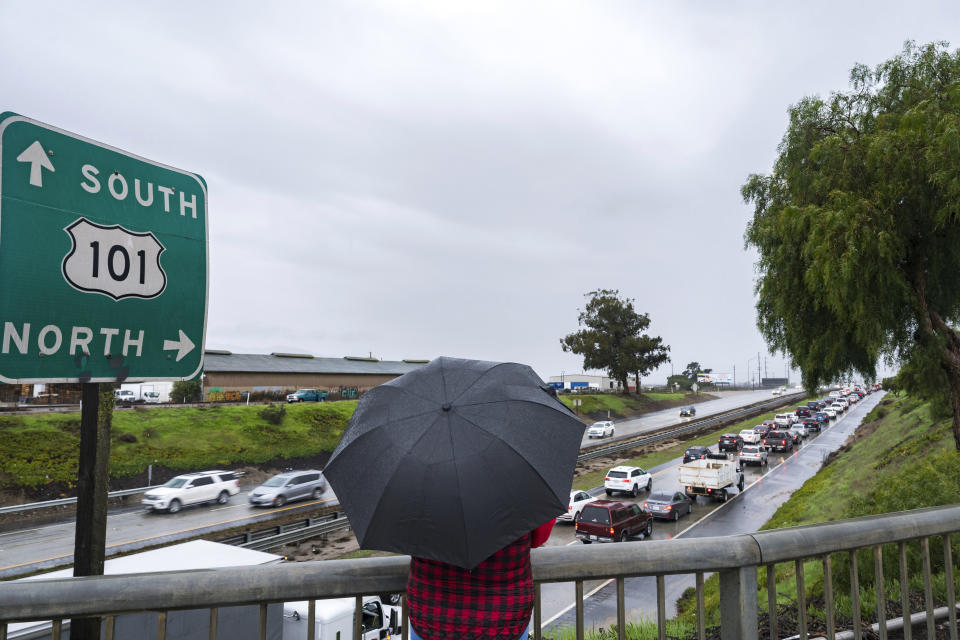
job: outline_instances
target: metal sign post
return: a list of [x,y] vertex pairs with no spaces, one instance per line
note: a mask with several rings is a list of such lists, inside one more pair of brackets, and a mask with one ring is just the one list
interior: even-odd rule
[[[83,382],[74,575],[102,575],[105,549],[107,484],[114,382],[156,380],[189,380],[201,375],[206,322],[208,265],[207,186],[200,176],[161,164],[14,113],[0,113],[0,278],[0,383],[36,383]],[[100,620],[74,619],[70,638],[88,640],[100,638]]]

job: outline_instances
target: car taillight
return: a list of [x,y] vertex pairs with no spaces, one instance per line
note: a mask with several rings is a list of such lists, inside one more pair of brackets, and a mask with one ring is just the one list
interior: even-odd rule
[[571,511],[572,509],[572,505],[570,506],[568,506],[568,511]]
[[629,479],[623,479],[622,482],[625,483],[629,483]]
[[672,505],[667,505],[666,507],[666,511],[667,509],[668,511],[672,509]]
[[610,481],[610,479],[611,478],[607,477],[606,476],[605,481]]
[[688,492],[692,489],[690,488],[692,487],[688,486],[687,485],[686,489]]

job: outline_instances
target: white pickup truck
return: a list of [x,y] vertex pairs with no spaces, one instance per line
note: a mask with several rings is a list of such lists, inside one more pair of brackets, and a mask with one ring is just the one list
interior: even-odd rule
[[738,461],[720,453],[709,453],[705,458],[699,459],[683,464],[679,467],[679,479],[687,496],[693,500],[700,495],[711,497],[718,501],[723,502],[727,500],[729,489],[735,486],[742,492],[745,484],[744,477]]

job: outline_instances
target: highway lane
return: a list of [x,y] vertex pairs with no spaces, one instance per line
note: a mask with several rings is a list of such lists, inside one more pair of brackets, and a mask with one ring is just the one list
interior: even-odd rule
[[[186,508],[178,514],[148,513],[138,507],[124,507],[110,510],[107,527],[107,555],[154,545],[188,535],[197,535],[235,526],[270,520],[276,512],[308,511],[312,506],[335,504],[337,499],[329,489],[320,501],[294,503],[280,509],[254,509],[248,506],[246,491],[234,496],[227,505],[203,505]],[[31,571],[62,566],[71,562],[76,522],[72,518],[59,523],[0,533],[0,578],[20,575],[29,566]],[[721,392],[719,399],[696,404],[698,418],[769,399],[770,391],[742,392]],[[678,409],[673,408],[616,423],[617,436],[660,428],[678,423]],[[585,439],[585,443],[596,443],[600,441]]]
[[[106,556],[167,542],[173,542],[186,536],[192,536],[255,522],[265,522],[264,526],[279,513],[307,511],[312,507],[336,504],[336,498],[328,487],[321,499],[293,503],[277,508],[254,508],[248,505],[248,491],[242,491],[227,504],[199,505],[186,507],[177,514],[150,513],[141,508],[133,508],[112,512],[108,517],[106,541]],[[62,566],[72,562],[75,530],[75,519],[64,522],[0,534],[0,579],[22,574],[28,565],[31,571]]]
[[[723,536],[757,531],[803,482],[816,474],[829,453],[839,448],[884,394],[874,392],[855,405],[842,417],[821,433],[808,438],[800,448],[787,455],[777,453],[766,470],[748,466],[745,470],[745,478],[748,484],[744,492],[723,504],[698,500],[691,515],[683,518],[677,523],[656,521],[653,539]],[[573,583],[542,585],[541,592],[544,627],[554,631],[575,626],[573,607],[575,600]],[[585,584],[584,616],[586,629],[608,627],[616,622],[616,602],[615,585],[610,581],[595,581]],[[629,579],[625,580],[625,601],[627,620],[656,619],[656,588],[655,577]],[[665,585],[668,616],[674,615],[676,602],[684,590],[694,585],[694,575],[665,576]],[[679,459],[655,468],[654,490],[679,490],[677,466]],[[558,528],[548,545],[579,544],[573,539],[572,526]],[[643,542],[625,543],[635,545],[639,554],[643,552]],[[636,500],[642,502],[644,494]]]
[[[694,404],[697,415],[693,418],[680,418],[678,407],[663,410],[647,414],[636,418],[621,420],[615,420],[615,437],[644,433],[714,415],[752,404],[773,399],[770,390],[758,391],[728,391],[710,394],[718,397],[716,399]],[[584,435],[583,445],[594,444],[605,441],[597,438],[589,439]],[[788,393],[798,393],[799,391],[789,390]],[[605,439],[610,442],[610,437]]]

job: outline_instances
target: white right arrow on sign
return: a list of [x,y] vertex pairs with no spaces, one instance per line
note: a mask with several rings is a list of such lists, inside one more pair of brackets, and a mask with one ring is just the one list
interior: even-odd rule
[[17,157],[17,162],[27,162],[31,164],[30,179],[30,184],[38,187],[42,187],[42,169],[45,168],[51,171],[55,171],[54,167],[48,156],[39,141],[35,141]]
[[179,340],[164,340],[163,345],[163,351],[173,350],[177,350],[178,352],[175,360],[178,362],[191,351],[192,351],[195,345],[181,329],[179,332]]

